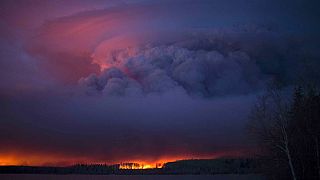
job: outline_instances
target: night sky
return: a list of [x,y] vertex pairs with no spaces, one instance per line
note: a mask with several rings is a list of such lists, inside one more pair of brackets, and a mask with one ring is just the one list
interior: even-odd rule
[[272,80],[280,81],[289,89],[302,79],[320,81],[320,47],[319,43],[320,37],[320,3],[316,0],[144,0],[1,0],[0,7],[0,165],[67,165],[77,163],[103,163],[138,162],[152,163],[194,158],[213,158],[225,156],[245,156],[256,149],[247,138],[245,129],[250,110],[259,95],[264,92],[268,83]]

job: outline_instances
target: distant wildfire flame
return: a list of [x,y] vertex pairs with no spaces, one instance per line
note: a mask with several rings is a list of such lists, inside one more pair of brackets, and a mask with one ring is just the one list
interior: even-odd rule
[[149,169],[162,168],[164,165],[164,163],[147,164],[142,163],[122,163],[119,165],[119,169]]
[[35,153],[30,154],[20,153],[0,153],[0,166],[13,165],[18,165],[41,166],[68,166],[76,164],[102,164],[115,165],[117,164],[119,169],[156,169],[163,168],[166,163],[180,160],[191,159],[213,159],[226,156],[233,156],[233,157],[242,155],[241,151],[237,150],[236,152],[233,151],[229,152],[225,152],[217,153],[214,155],[185,155],[177,156],[163,157],[151,160],[147,158],[137,159],[121,159],[117,161],[107,161],[87,158],[85,157],[69,157],[62,155],[51,154]]

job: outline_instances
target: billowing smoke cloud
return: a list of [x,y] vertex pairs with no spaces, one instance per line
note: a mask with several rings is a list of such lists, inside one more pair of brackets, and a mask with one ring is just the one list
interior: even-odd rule
[[223,95],[231,95],[248,94],[257,91],[262,85],[262,81],[259,69],[245,52],[238,51],[230,52],[224,55],[218,51],[191,50],[173,45],[168,46],[162,46],[138,48],[128,48],[112,52],[106,57],[102,67],[106,67],[99,76],[93,74],[86,78],[80,79],[80,85],[86,89],[87,94],[103,94],[107,96],[113,95],[126,96],[163,93],[173,91],[178,91],[192,95],[196,95],[208,97]]
[[287,2],[253,1],[178,1],[99,1],[30,1],[22,6],[17,6],[23,1],[3,1],[0,41],[1,49],[1,85],[0,140],[4,146],[0,147],[0,164],[17,163],[39,164],[43,163],[66,164],[77,162],[115,162],[136,160],[153,162],[166,159],[213,157],[227,155],[238,155],[251,148],[245,138],[244,128],[248,114],[257,94],[263,91],[267,82],[274,78],[291,87],[301,79],[316,82],[320,79],[318,71],[320,67],[319,59],[318,32],[319,28],[315,18],[319,11],[314,10],[316,2],[303,3],[298,0],[293,2],[288,6]]

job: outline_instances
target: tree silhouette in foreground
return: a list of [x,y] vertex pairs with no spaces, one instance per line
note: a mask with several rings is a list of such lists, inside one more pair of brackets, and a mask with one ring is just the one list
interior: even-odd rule
[[253,109],[250,118],[249,129],[251,134],[257,141],[261,151],[259,153],[264,161],[264,170],[272,179],[320,179],[320,149],[319,145],[320,137],[320,99],[319,92],[314,88],[308,88],[296,87],[292,96],[287,96],[288,92],[276,86],[272,86],[268,90],[266,94],[260,97]]

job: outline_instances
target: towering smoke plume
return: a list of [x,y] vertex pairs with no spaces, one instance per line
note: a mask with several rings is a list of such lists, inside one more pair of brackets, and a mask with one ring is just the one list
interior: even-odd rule
[[231,95],[248,94],[256,91],[262,86],[263,78],[261,77],[260,70],[245,52],[239,51],[228,52],[225,55],[216,50],[206,51],[202,49],[198,49],[192,50],[174,45],[164,46],[146,47],[121,49],[110,53],[102,64],[103,70],[100,75],[93,74],[86,78],[81,78],[80,83],[86,90],[87,94],[102,94],[108,96],[116,95],[121,96],[126,96],[164,93],[170,91],[178,91],[192,95],[196,95],[204,97],[210,97],[222,95]]

